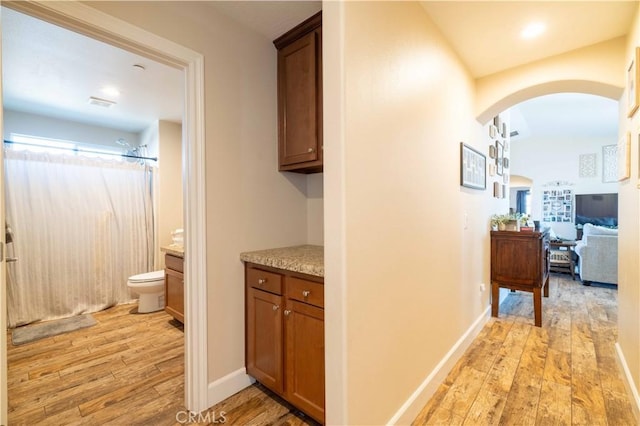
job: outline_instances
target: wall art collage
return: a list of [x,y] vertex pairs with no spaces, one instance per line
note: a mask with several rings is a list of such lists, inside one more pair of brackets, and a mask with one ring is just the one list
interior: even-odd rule
[[489,135],[491,142],[489,149],[489,157],[488,172],[489,176],[493,178],[493,196],[496,198],[507,198],[507,189],[510,175],[509,170],[510,165],[509,163],[510,139],[506,123],[497,114],[493,119],[489,127]]

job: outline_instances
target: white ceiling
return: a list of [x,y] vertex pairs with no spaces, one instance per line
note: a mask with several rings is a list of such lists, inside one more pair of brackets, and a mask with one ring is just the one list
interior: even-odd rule
[[[622,36],[628,33],[638,5],[637,1],[539,1],[422,1],[421,4],[468,68],[472,75],[477,78],[541,59]],[[521,30],[528,24],[535,21],[546,23],[547,31],[538,38],[531,40],[523,40],[520,36]]]
[[[157,120],[182,122],[183,102],[183,71],[150,60],[140,56],[2,7],[1,21],[2,35],[3,94],[4,108],[117,129],[129,132],[140,132]],[[89,96],[112,100],[118,103],[109,108],[88,105]],[[116,86],[120,91],[120,95],[116,97],[101,93],[103,86]],[[133,68],[134,63],[145,66],[144,72]]]
[[[140,131],[156,120],[182,121],[182,72],[133,54],[29,17],[2,7],[4,107],[111,127],[127,131]],[[474,76],[478,77],[542,58],[623,35],[628,32],[637,2],[623,1],[594,2],[590,1],[493,1],[423,1],[422,5]],[[514,126],[524,137],[553,129],[599,132],[617,132],[617,103],[593,96],[553,95],[522,104],[513,108]],[[211,1],[210,6],[227,15],[241,24],[272,40],[321,9],[321,1]],[[89,96],[110,98],[99,91],[106,84],[118,85],[122,93],[115,106],[109,109],[86,105]],[[548,30],[540,39],[524,42],[518,36],[521,26],[535,19],[546,19]],[[138,62],[147,68],[143,73],[136,72],[132,66]]]

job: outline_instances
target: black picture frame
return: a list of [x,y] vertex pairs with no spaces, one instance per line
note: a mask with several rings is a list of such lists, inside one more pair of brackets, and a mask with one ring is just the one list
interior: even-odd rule
[[461,141],[460,146],[460,185],[468,188],[482,190],[486,189],[486,159],[485,155]]

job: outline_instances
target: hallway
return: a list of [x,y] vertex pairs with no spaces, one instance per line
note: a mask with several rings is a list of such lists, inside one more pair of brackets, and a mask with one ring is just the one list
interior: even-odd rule
[[501,306],[499,318],[490,320],[413,423],[416,425],[429,424],[440,425],[465,424],[472,425],[497,424],[630,425],[636,423],[617,362],[614,344],[617,339],[617,291],[614,287],[585,286],[562,275],[552,274],[550,281],[550,297],[543,299],[543,315],[542,328],[534,327],[532,298],[530,293],[511,293]]

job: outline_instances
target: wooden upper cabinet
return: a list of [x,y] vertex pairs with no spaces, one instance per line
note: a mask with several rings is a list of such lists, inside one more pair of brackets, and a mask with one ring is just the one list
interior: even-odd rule
[[323,161],[322,110],[322,33],[321,24],[322,14],[320,12],[275,40],[274,44],[278,50],[278,92],[279,170],[306,173],[322,172]]

